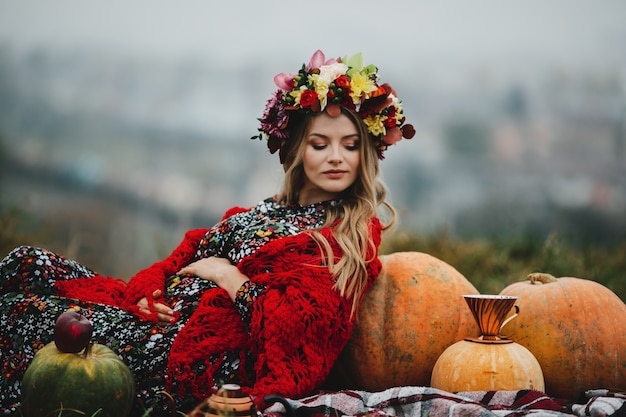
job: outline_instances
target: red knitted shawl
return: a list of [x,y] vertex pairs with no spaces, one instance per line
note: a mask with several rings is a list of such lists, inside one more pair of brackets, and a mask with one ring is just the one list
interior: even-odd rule
[[[263,407],[263,398],[270,394],[280,394],[289,398],[297,398],[311,393],[323,383],[352,332],[351,301],[343,297],[333,288],[334,278],[323,264],[319,247],[306,232],[300,234],[271,241],[237,264],[240,271],[256,283],[264,285],[266,289],[254,304],[248,334],[226,291],[220,288],[209,290],[202,295],[197,309],[175,339],[168,360],[168,389],[181,396],[190,391],[199,401],[209,396],[214,385],[212,376],[221,363],[209,361],[210,355],[221,357],[223,351],[241,349],[240,377],[244,391],[253,396],[258,407]],[[157,288],[163,289],[165,280],[193,259],[200,241],[209,229],[196,229],[188,232],[179,247],[167,258],[139,272],[127,284],[122,280],[99,276],[83,279],[57,282],[56,290],[59,295],[119,306],[147,320],[156,321],[156,313],[144,317],[138,312],[137,301],[145,296],[152,302],[151,293]],[[382,229],[378,219],[374,217],[370,223],[370,235],[377,249],[380,244]],[[331,244],[337,262],[342,253],[333,237],[333,228],[326,228],[321,231]],[[243,371],[248,365],[244,353],[247,349],[256,360],[253,365],[255,380],[249,380]],[[381,264],[377,257],[368,265],[369,287],[380,272]],[[208,371],[200,376],[191,372],[191,364],[203,360]],[[227,212],[226,217],[244,209],[234,208]]]

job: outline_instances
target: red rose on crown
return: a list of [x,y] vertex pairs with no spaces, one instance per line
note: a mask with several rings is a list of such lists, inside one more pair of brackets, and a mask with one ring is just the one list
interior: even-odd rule
[[309,108],[315,112],[319,112],[321,106],[315,90],[304,90],[300,98],[300,107],[305,108]]
[[316,103],[318,103],[318,107],[319,107],[319,103],[318,99],[317,94],[314,90],[304,90],[300,97],[300,106],[303,108],[314,108]]
[[349,88],[350,86],[350,80],[347,76],[343,75],[341,75],[334,81],[335,85],[339,88]]

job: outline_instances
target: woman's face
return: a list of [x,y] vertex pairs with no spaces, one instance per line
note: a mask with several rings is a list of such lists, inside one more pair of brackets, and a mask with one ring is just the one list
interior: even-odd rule
[[303,164],[305,179],[303,186],[299,193],[299,204],[306,205],[335,198],[354,183],[357,178],[361,161],[359,148],[361,144],[357,128],[349,118],[342,114],[337,117],[332,117],[323,112],[314,118],[310,127],[308,134],[304,139],[306,143],[303,158]]

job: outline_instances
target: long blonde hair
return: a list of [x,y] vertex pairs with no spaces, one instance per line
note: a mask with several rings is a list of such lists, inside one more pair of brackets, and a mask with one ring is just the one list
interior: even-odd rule
[[[343,296],[351,297],[353,301],[353,314],[365,289],[368,277],[366,265],[374,259],[367,259],[368,249],[375,249],[369,234],[370,219],[378,214],[381,207],[386,209],[389,219],[383,226],[383,230],[387,230],[395,223],[396,213],[394,209],[386,200],[387,188],[379,177],[379,161],[377,152],[366,126],[358,115],[348,109],[342,108],[342,113],[348,117],[357,128],[360,140],[360,157],[359,174],[354,184],[341,194],[342,203],[328,208],[325,223],[320,227],[326,227],[341,219],[335,227],[334,237],[342,250],[343,255],[339,261],[335,262],[329,241],[317,230],[312,232],[312,236],[320,246],[331,272],[336,278],[335,286]],[[298,201],[298,193],[304,183],[305,177],[303,165],[303,157],[306,141],[314,115],[308,115],[296,125],[290,133],[290,147],[283,150],[285,175],[281,192],[278,198],[281,203],[293,203]],[[369,253],[377,254],[376,249]]]

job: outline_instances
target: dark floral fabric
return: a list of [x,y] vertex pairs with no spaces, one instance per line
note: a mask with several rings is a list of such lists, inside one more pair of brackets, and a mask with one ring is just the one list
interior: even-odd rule
[[[24,246],[14,249],[0,264],[0,360],[2,368],[0,376],[0,415],[18,415],[21,378],[36,352],[46,344],[51,342],[56,318],[64,311],[75,309],[94,323],[94,342],[106,345],[115,351],[132,371],[136,381],[137,399],[133,415],[142,415],[146,409],[151,409],[151,416],[170,415],[167,398],[163,395],[168,354],[176,336],[194,311],[202,292],[215,287],[215,283],[189,275],[175,275],[166,279],[165,300],[180,317],[174,324],[162,327],[141,320],[129,313],[116,307],[56,296],[52,290],[56,280],[65,280],[95,276],[95,272],[77,262],[40,248]],[[235,264],[272,239],[292,235],[321,226],[325,219],[326,208],[337,203],[331,201],[308,206],[290,205],[285,208],[269,197],[252,209],[227,218],[211,228],[198,247],[196,259],[212,256],[226,257]],[[239,289],[234,306],[247,325],[253,303],[265,288],[252,282],[248,282]],[[224,352],[225,361],[213,379],[220,382],[232,382],[232,376],[239,363],[238,352]],[[176,408],[189,409],[196,405],[196,398],[177,399]],[[195,372],[203,372],[202,366],[198,366]]]
[[263,245],[273,239],[297,234],[302,231],[319,227],[324,222],[326,209],[330,206],[334,206],[337,202],[333,200],[306,206],[301,206],[297,204],[282,206],[273,198],[269,198],[257,205],[254,210],[241,213],[223,220],[214,227],[205,237],[200,244],[197,256],[199,258],[215,256],[231,259],[232,263],[237,263]]

